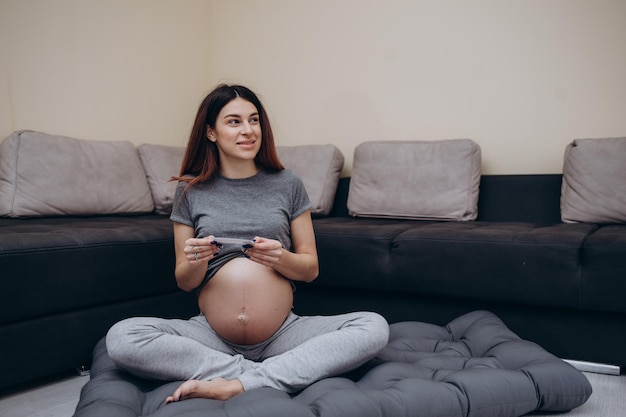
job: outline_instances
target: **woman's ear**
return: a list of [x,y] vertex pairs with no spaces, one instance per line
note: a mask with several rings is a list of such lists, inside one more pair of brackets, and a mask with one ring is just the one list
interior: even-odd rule
[[210,126],[207,125],[206,135],[207,137],[210,141],[215,143],[216,141],[213,131]]

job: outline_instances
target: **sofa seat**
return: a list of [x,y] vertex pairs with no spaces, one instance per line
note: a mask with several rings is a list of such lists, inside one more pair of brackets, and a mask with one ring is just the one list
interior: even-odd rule
[[[313,220],[320,265],[320,274],[313,285],[322,285],[336,287],[371,289],[379,289],[387,284],[385,278],[391,266],[391,248],[395,238],[418,222],[405,220],[356,218],[348,217],[327,217]],[[362,258],[364,262],[357,261]]]
[[[65,217],[29,219],[0,219],[0,235],[8,238],[0,238],[0,270],[4,271],[0,285],[0,303],[4,308],[0,323],[6,323],[121,301],[132,300],[142,296],[153,296],[178,291],[173,274],[174,267],[171,249],[173,243],[172,226],[167,216],[146,215],[139,216]],[[164,276],[163,271],[169,271],[168,278]],[[60,282],[59,276],[65,277]]]
[[[581,308],[581,285],[580,278],[582,271],[580,252],[586,239],[598,226],[591,224],[556,224],[548,226],[522,222],[441,222],[433,221],[351,218],[315,219],[314,225],[319,248],[321,274],[313,285],[394,291],[469,299],[554,307]],[[354,262],[359,257],[365,262]]]
[[[414,293],[463,298],[475,300],[577,309],[581,307],[581,282],[582,265],[580,255],[585,239],[598,227],[591,224],[557,224],[549,226],[539,226],[532,223],[478,221],[461,223],[442,222],[410,228],[396,238],[392,247],[390,277],[401,278],[391,285],[396,289],[404,288]],[[449,263],[441,260],[454,260]]]
[[127,417],[148,416],[198,416],[203,415],[237,417],[251,416],[330,417],[399,417],[404,416],[457,417],[508,417],[521,416],[532,411],[553,412],[568,411],[585,403],[591,394],[591,386],[583,374],[533,343],[521,339],[508,329],[498,317],[486,311],[476,311],[458,318],[443,327],[421,322],[404,322],[391,325],[390,342],[376,359],[348,375],[324,379],[291,396],[273,389],[265,388],[245,392],[227,401],[193,399],[165,405],[163,400],[174,391],[180,382],[163,383],[136,378],[115,367],[106,352],[104,339],[95,348],[91,380],[84,386],[75,417],[110,416]]

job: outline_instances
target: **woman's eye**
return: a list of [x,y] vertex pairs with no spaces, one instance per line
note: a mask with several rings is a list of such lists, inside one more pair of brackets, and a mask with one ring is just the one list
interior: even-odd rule
[[259,123],[259,119],[258,117],[254,117],[250,119],[250,123]]
[[236,125],[239,124],[239,120],[235,119],[232,119],[228,121],[228,124],[232,125]]

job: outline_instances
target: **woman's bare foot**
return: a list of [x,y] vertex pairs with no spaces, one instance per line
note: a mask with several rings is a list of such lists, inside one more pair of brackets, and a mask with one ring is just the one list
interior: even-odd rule
[[217,378],[209,381],[197,380],[190,380],[186,381],[177,388],[173,395],[166,398],[165,404],[192,398],[205,398],[221,400],[226,400],[244,391],[242,385],[238,379],[228,380],[221,378]]

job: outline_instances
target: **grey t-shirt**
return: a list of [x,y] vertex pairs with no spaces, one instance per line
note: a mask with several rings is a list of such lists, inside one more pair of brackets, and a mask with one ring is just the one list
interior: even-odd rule
[[[211,235],[219,237],[251,239],[257,236],[278,240],[287,250],[292,250],[290,224],[292,220],[311,208],[311,204],[301,179],[290,170],[273,171],[262,169],[256,176],[243,179],[231,179],[216,175],[212,180],[192,186],[182,195],[187,182],[180,182],[177,187],[172,212],[170,217],[172,221],[194,227],[196,237],[205,237]],[[242,255],[241,246],[231,246],[225,245],[214,259],[209,262],[206,275],[201,287],[215,274],[220,267],[233,258]]]

